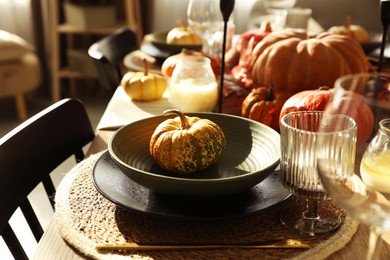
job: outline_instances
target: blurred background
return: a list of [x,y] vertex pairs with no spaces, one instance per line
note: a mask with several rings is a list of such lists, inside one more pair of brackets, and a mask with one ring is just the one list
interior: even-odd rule
[[[129,27],[135,31],[140,42],[145,34],[166,31],[178,26],[177,20],[187,20],[186,11],[189,0],[20,0],[0,0],[0,137],[29,117],[48,106],[56,100],[67,97],[77,97],[84,102],[94,127],[96,127],[111,96],[103,89],[98,81],[95,67],[87,52],[88,47],[94,42],[124,26]],[[325,30],[335,25],[342,25],[346,15],[350,15],[354,24],[362,25],[368,32],[381,32],[382,28],[379,19],[379,0],[296,0],[295,7],[312,8],[312,17],[316,23]],[[266,12],[263,0],[236,0],[232,19],[235,25],[235,33],[239,34],[257,27],[260,19]],[[58,170],[54,180],[55,184],[59,183],[64,173],[73,166],[70,164]],[[41,217],[44,228],[49,222],[52,214],[43,209]],[[95,24],[84,24],[82,20],[85,15],[93,16]],[[3,253],[0,239],[0,258],[5,259]],[[33,254],[35,245],[28,251]],[[19,226],[20,222],[15,219],[15,225]],[[41,203],[38,197],[37,204]],[[53,92],[59,91],[58,95]]]

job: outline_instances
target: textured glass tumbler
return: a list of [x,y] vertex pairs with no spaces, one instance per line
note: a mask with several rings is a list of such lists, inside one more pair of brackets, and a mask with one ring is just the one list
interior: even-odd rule
[[336,229],[340,226],[341,220],[337,213],[331,209],[318,209],[319,200],[329,199],[327,193],[321,182],[320,178],[317,171],[316,156],[316,140],[319,134],[318,130],[323,113],[319,111],[302,111],[288,114],[282,117],[280,126],[281,142],[281,161],[280,166],[282,183],[293,195],[292,201],[289,201],[282,210],[280,219],[283,224],[302,233],[308,233],[312,235],[319,233],[326,233]]

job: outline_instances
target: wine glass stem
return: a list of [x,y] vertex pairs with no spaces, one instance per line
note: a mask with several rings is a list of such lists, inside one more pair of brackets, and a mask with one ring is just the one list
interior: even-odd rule
[[305,218],[311,219],[315,219],[318,218],[318,211],[317,213],[318,207],[318,201],[315,199],[306,199],[305,204],[305,210],[303,214]]
[[371,226],[370,229],[369,242],[367,256],[367,260],[371,260],[380,259],[380,253],[383,240],[382,240],[381,236],[382,232],[381,228],[380,228],[376,226]]
[[315,199],[305,199],[305,209],[303,213],[303,218],[305,219],[308,230],[310,235],[314,235],[316,230],[315,229],[316,222],[319,218],[318,213],[318,201]]

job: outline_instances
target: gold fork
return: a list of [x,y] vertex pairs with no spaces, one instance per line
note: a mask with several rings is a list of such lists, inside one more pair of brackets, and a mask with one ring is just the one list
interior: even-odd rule
[[252,249],[289,249],[293,248],[304,249],[311,248],[311,246],[298,240],[294,239],[279,239],[275,240],[271,240],[259,242],[252,243],[234,244],[142,244],[134,243],[112,244],[100,244],[96,245],[96,250],[137,250],[141,251],[146,250],[177,250],[200,249],[225,249],[229,248]]

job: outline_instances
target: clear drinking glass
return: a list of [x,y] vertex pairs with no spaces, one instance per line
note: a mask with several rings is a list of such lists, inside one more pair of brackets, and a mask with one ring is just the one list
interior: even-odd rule
[[285,26],[288,13],[288,10],[295,6],[296,2],[296,0],[264,0],[264,4],[267,11],[269,13],[273,16],[272,26],[273,30],[276,30],[283,29]]
[[[281,139],[281,159],[280,168],[283,185],[294,195],[293,199],[293,203],[289,202],[282,209],[280,219],[283,224],[302,233],[306,233],[313,235],[320,233],[326,233],[336,229],[340,226],[341,220],[337,212],[327,208],[323,208],[319,209],[319,201],[329,199],[328,194],[321,182],[320,178],[317,172],[316,157],[315,151],[316,145],[316,141],[320,134],[318,130],[323,111],[301,111],[290,113],[282,117],[280,129]],[[349,124],[349,130],[354,132],[354,125],[347,117],[337,119],[344,120]],[[346,146],[342,148],[345,153],[349,153],[353,151],[353,146]],[[304,201],[304,205],[297,205],[302,203],[299,201]],[[353,165],[348,164],[347,166],[353,167]]]
[[[333,95],[327,106],[321,123],[320,132],[325,134],[318,139],[316,148],[318,169],[323,183],[335,202],[345,209],[349,215],[370,226],[370,234],[367,259],[379,259],[382,242],[381,236],[384,231],[390,230],[390,159],[389,155],[390,143],[390,75],[382,73],[363,73],[344,76],[336,80]],[[341,114],[354,118],[357,124],[357,147],[356,152],[347,156],[340,156],[340,136],[343,129],[339,124],[331,124],[326,120],[332,116]],[[353,171],[343,167],[345,161],[357,162]]]
[[312,13],[312,9],[308,8],[293,8],[288,11],[285,27],[296,31],[301,31],[306,32],[308,27],[309,21],[311,17]]
[[203,52],[212,56],[213,57],[218,57],[221,53],[222,49],[223,29],[224,24],[222,14],[219,8],[219,0],[190,0],[187,9],[187,19],[188,23],[192,30],[203,38],[204,42],[202,50]]
[[178,109],[183,112],[209,112],[214,111],[218,101],[218,84],[210,63],[211,62],[209,58],[200,56],[184,56],[178,61],[169,83],[169,101],[173,108]]

